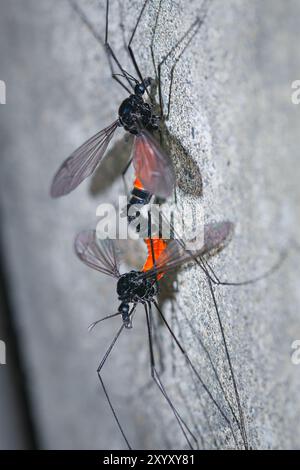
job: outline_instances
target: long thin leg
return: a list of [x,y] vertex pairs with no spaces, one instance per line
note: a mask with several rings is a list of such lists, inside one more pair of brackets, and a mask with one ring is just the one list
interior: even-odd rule
[[127,196],[129,196],[129,191],[126,180],[125,176],[132,162],[132,158],[130,158],[128,162],[122,172],[122,176],[123,182]]
[[150,46],[151,57],[155,75],[156,80],[158,83],[158,74],[157,69],[154,52],[154,44],[156,32],[157,31],[158,19],[160,15],[161,10],[162,0],[159,0],[159,4],[158,9],[155,20],[155,23],[152,34]]
[[[118,417],[115,410],[108,393],[104,383],[101,375],[101,371],[114,346],[125,327],[124,323],[122,325],[118,331],[106,352],[97,369],[97,374],[107,400],[109,405],[118,427],[126,443],[129,450],[131,450],[132,449],[121,425]],[[129,313],[129,316],[133,316],[136,306],[134,305]]]
[[155,361],[153,349],[151,325],[151,305],[149,302],[148,309],[146,305],[145,306],[146,317],[147,323],[148,335],[150,356],[151,370],[151,375],[154,381],[165,398],[171,409],[181,429],[190,448],[193,450],[193,447],[187,435],[187,431],[188,432],[198,447],[198,443],[196,438],[192,432],[182,418],[176,409],[169,397],[162,383],[159,375],[156,369],[155,365]]
[[114,77],[115,75],[113,69],[113,67],[111,62],[111,58],[112,58],[121,72],[121,73],[126,79],[131,88],[134,89],[134,87],[130,79],[124,70],[111,47],[108,41],[108,33],[109,13],[109,0],[106,0],[106,18],[105,39],[105,47],[107,52],[108,58],[112,72],[112,76]]
[[111,59],[111,56],[117,64],[120,69],[121,67],[122,73],[123,71],[122,76],[126,76],[125,77],[133,90],[135,88],[134,87],[131,82],[124,70],[125,69],[122,69],[120,64],[117,59],[109,44],[107,44],[106,47],[106,51],[110,68],[111,70],[112,78],[116,81],[130,94],[132,93],[132,90],[130,89],[125,85],[114,71]]
[[[161,322],[160,318],[156,315],[155,317],[151,316],[151,323],[152,327],[151,329],[153,336],[153,344],[156,348],[158,353],[158,358],[156,362],[156,368],[157,366],[161,376],[165,373],[166,367],[165,362],[163,345],[164,343],[161,333],[162,333],[160,328]],[[152,381],[151,384],[153,384]]]
[[[211,433],[213,437],[214,443],[216,448],[219,449],[219,446],[215,437],[209,420],[206,411],[205,407],[203,405],[203,414],[206,420],[208,428],[209,428]],[[197,388],[196,383],[194,375],[190,368],[188,368],[189,372],[194,383],[195,390],[199,400],[199,402],[202,402],[198,387]],[[178,318],[175,314],[174,300],[171,301],[172,315],[174,312],[174,319],[176,322],[178,326],[179,326]],[[186,315],[179,306],[181,312],[184,316],[186,320],[187,320],[192,331],[193,331],[191,324]],[[179,327],[178,331],[178,336],[181,342],[182,343],[183,343],[183,339],[180,327]],[[175,347],[174,341],[173,341],[171,346]],[[195,333],[196,338],[199,340],[198,338],[198,334]],[[204,438],[202,437],[203,446],[204,444]],[[201,343],[202,345],[202,339],[201,341],[200,339]],[[173,332],[173,327],[172,330]]]
[[121,0],[118,0],[120,15],[119,24],[122,34],[123,46],[126,53],[128,52],[127,49],[127,43],[125,35],[125,29],[123,21],[123,12],[124,14],[123,4]]
[[128,45],[128,47],[130,47],[132,42],[134,38],[139,24],[143,15],[145,9],[149,0],[145,0],[142,8],[140,12],[136,23],[133,29]]
[[216,274],[213,269],[206,260],[202,259],[203,264],[207,267],[214,277],[214,279],[209,277],[212,283],[216,285],[231,286],[240,286],[253,284],[268,277],[278,270],[286,259],[288,255],[287,251],[283,251],[280,255],[279,260],[269,269],[264,273],[251,279],[246,280],[238,282],[233,282],[221,281]]
[[97,325],[103,321],[105,321],[105,320],[113,318],[121,315],[120,311],[119,313],[118,311],[117,313],[110,315],[104,317],[92,323],[88,328],[89,332],[90,331]]
[[[210,420],[207,413],[205,405],[203,407],[203,401],[199,392],[199,390],[197,386],[196,380],[193,373],[189,368],[190,375],[193,382],[196,393],[199,401],[202,405],[202,409],[203,415],[206,421],[208,429],[209,429],[212,436],[215,447],[218,451],[219,446],[218,444],[211,425]],[[186,399],[182,392],[181,393],[182,397],[186,402]],[[199,427],[197,424],[197,428],[200,435],[201,437],[201,433],[199,429]],[[203,436],[202,437],[203,446],[206,439],[205,440]],[[188,409],[188,405],[186,403],[186,405]]]
[[[141,73],[136,60],[131,44],[133,40],[137,30],[138,26],[143,15],[145,9],[149,0],[145,0],[145,1],[142,8],[140,13],[139,14],[137,21],[133,30],[128,44],[127,42],[126,44],[125,31],[124,25],[121,17],[120,24],[120,28],[122,32],[122,35],[124,47],[127,53],[129,53],[129,56],[140,80],[144,85],[145,87],[144,78]],[[119,0],[119,8],[122,14],[123,7],[121,1]],[[150,98],[151,98],[148,91],[146,87],[145,88],[147,93]],[[134,77],[134,80],[137,84],[138,82]]]
[[189,46],[202,25],[203,21],[198,23],[199,24],[197,28],[183,49],[180,54],[176,59],[173,65],[172,66],[170,73],[170,81],[168,97],[168,101],[167,114],[165,119],[168,120],[170,115],[171,103],[171,101],[173,86],[174,75],[175,69],[180,59]]
[[201,8],[204,12],[199,20],[198,26],[177,58],[172,66],[170,73],[170,81],[168,97],[168,101],[167,114],[165,119],[168,120],[170,115],[172,93],[174,76],[175,69],[180,59],[184,53],[191,43],[195,36],[199,31],[199,30],[204,22],[207,14],[207,10],[206,6],[207,0],[204,0],[203,4]]
[[[161,71],[162,67],[168,59],[176,50],[193,30],[195,27],[196,29],[189,40],[188,44],[184,48],[174,66],[175,67],[179,59],[192,40],[194,36],[198,31],[203,21],[198,18],[195,21],[179,40],[169,51],[163,58],[159,63],[157,69],[158,80],[159,102],[160,107],[161,111],[161,118],[164,115],[163,108],[164,110],[162,94],[161,77]],[[173,71],[174,74],[174,69]],[[169,94],[170,96],[170,91]]]
[[127,48],[134,67],[139,78],[142,84],[144,85],[147,94],[151,101],[153,99],[152,98],[149,93],[148,89],[145,84],[143,75],[142,74],[138,66],[132,47],[132,43],[136,33],[139,24],[144,13],[146,7],[149,1],[150,0],[145,0],[143,6],[141,10],[134,28],[131,35]]
[[219,325],[222,337],[226,355],[227,361],[229,365],[231,375],[236,399],[239,415],[241,426],[241,430],[242,436],[244,443],[246,449],[248,449],[248,442],[245,424],[245,420],[238,389],[236,380],[229,352],[226,338],[218,307],[213,289],[210,279],[208,279],[209,288],[211,293]]
[[[175,353],[175,346],[173,341],[172,340],[171,346],[171,350],[172,368],[172,374],[174,377],[176,372]],[[171,327],[173,331],[173,326],[175,323],[176,318],[175,311],[174,301],[175,300],[171,299]]]
[[[78,15],[81,20],[85,25],[100,45],[104,48],[108,58],[109,65],[111,72],[112,78],[116,81],[130,94],[131,90],[125,85],[115,72],[113,66],[111,58],[114,54],[113,51],[109,50],[110,46],[106,46],[103,42],[101,37],[96,30],[83,11],[74,0],[68,0],[70,4],[73,9]],[[122,72],[122,76],[124,76],[123,69],[118,62],[118,66]],[[114,57],[115,62],[117,59]]]
[[208,387],[205,383],[192,362],[191,361],[187,353],[172,330],[163,314],[156,301],[154,301],[154,304],[161,317],[167,328],[173,338],[179,349],[185,358],[188,364],[191,368],[195,374],[202,386],[205,391],[228,425],[231,430],[234,440],[237,446],[238,446],[237,440],[231,422],[227,416],[224,412],[219,404],[213,396]]
[[80,8],[75,0],[68,0],[72,8],[78,15],[82,21],[87,27],[91,33],[97,41],[103,48],[104,46],[103,41],[101,37],[95,29],[92,24],[88,19],[81,8]]
[[[242,286],[254,284],[270,276],[279,269],[285,260],[288,256],[288,253],[285,251],[283,251],[280,256],[278,261],[269,269],[264,273],[251,279],[243,281],[237,282],[221,281],[217,276],[213,269],[209,264],[207,260],[204,259],[204,257],[199,257],[198,259],[194,259],[210,281],[215,285],[232,286]],[[184,249],[184,244],[182,246]]]
[[107,400],[118,427],[126,443],[129,450],[131,450],[132,449],[121,425],[115,410],[103,381],[102,377],[100,372],[106,361],[109,355],[120,335],[124,328],[124,324],[123,324],[115,336],[111,344],[105,354],[97,369],[97,374]]
[[[215,285],[232,286],[240,286],[253,284],[271,275],[279,269],[284,261],[287,259],[288,255],[287,251],[283,251],[280,256],[278,261],[270,268],[264,273],[251,279],[243,281],[238,282],[220,281],[215,273],[212,268],[204,258],[205,257],[199,257],[197,258],[190,253],[191,257],[195,262],[201,269],[205,274],[210,281]],[[170,224],[171,230],[181,247],[186,250],[185,244],[178,233],[175,229],[174,224],[170,223],[167,219],[163,212],[160,213],[164,222]],[[212,275],[208,272],[211,271]]]
[[[177,387],[183,402],[184,402],[194,426],[195,429],[197,429],[201,440],[203,449],[205,448],[205,439],[202,433],[198,424],[195,419],[192,411],[184,393],[183,394],[179,383]],[[179,326],[177,315],[176,317],[175,312],[174,298],[171,301],[171,327],[174,331],[173,325],[174,327],[175,323]],[[176,365],[175,362],[175,345],[173,340],[171,344],[172,352],[172,370],[174,376],[175,374]],[[195,386],[195,380],[191,370],[188,368],[191,378],[194,384],[196,393],[200,402],[202,405],[202,401],[199,392],[198,387]],[[202,410],[208,426],[212,432],[209,421],[205,412],[205,407],[203,407]],[[178,331],[179,338],[182,339],[181,331],[179,327]],[[215,439],[214,439],[216,448],[218,447]]]
[[189,401],[187,397],[182,391],[179,384],[177,386],[178,393],[181,399],[184,404],[190,420],[192,424],[193,427],[198,434],[201,441],[202,448],[204,451],[205,447],[205,440],[199,427],[199,424],[197,423],[193,413],[189,405]]
[[225,399],[229,407],[234,419],[240,429],[241,425],[234,411],[226,392],[225,391],[218,373],[214,364],[212,358],[201,337],[198,331],[197,333],[190,321],[187,317],[185,313],[180,309],[190,327],[194,334],[194,336],[197,340],[208,359],[211,365],[214,374],[222,392]]

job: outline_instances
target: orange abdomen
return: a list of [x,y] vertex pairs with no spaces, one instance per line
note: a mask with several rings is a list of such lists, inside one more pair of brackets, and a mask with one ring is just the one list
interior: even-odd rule
[[144,188],[141,182],[137,176],[134,181],[134,187],[141,190],[144,190]]
[[[155,262],[163,251],[164,251],[167,245],[166,241],[160,238],[148,238],[144,240],[147,246],[148,254],[148,256],[142,270],[143,272],[147,271],[151,269],[155,266]],[[160,279],[163,275],[163,273],[157,275],[157,279]]]

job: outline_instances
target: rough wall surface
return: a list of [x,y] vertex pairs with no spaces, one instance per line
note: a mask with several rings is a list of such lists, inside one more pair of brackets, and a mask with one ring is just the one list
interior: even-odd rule
[[[202,448],[250,446],[256,448],[298,448],[300,440],[299,370],[291,361],[291,343],[300,336],[298,273],[299,255],[290,248],[292,239],[299,239],[299,108],[291,103],[291,82],[298,78],[300,62],[298,53],[300,3],[295,0],[282,1],[208,0],[203,7],[201,0],[181,1],[163,0],[154,46],[155,61],[160,61],[189,28],[196,16],[208,11],[203,24],[175,68],[170,117],[164,128],[181,146],[172,148],[176,162],[182,159],[178,177],[193,163],[201,172],[204,195],[194,194],[183,183],[177,194],[179,210],[186,214],[189,208],[203,208],[206,221],[229,220],[235,223],[235,234],[227,248],[209,261],[222,280],[239,281],[254,277],[275,264],[282,249],[289,248],[289,257],[273,275],[256,284],[240,287],[217,286],[215,293],[235,380],[230,371],[223,338],[206,277],[197,266],[178,273],[175,301],[164,301],[164,311],[202,378],[192,375],[171,341],[170,336],[157,320],[156,325],[163,382]],[[99,386],[95,370],[118,325],[117,319],[89,333],[86,326],[101,316],[115,311],[117,304],[113,281],[80,265],[73,255],[72,241],[78,230],[96,225],[95,209],[100,202],[115,202],[123,187],[121,179],[115,177],[122,167],[112,155],[97,177],[112,182],[100,190],[94,180],[85,183],[67,198],[50,201],[48,190],[52,176],[62,160],[85,139],[114,120],[124,93],[111,79],[104,52],[66,0],[1,0],[0,34],[1,76],[7,83],[7,104],[1,107],[1,228],[17,326],[20,337],[36,424],[42,448],[119,448],[124,446]],[[157,388],[149,383],[149,363],[145,320],[141,310],[133,329],[125,334],[107,365],[105,379],[129,439],[135,448],[174,448],[187,445],[179,426]],[[127,39],[142,5],[141,0],[111,1],[110,30],[113,46],[127,68],[131,66],[123,48],[120,13]],[[149,46],[158,2],[151,0],[136,36],[134,48],[143,75],[153,75]],[[104,1],[80,0],[79,4],[102,36],[105,28]],[[162,71],[163,99],[167,102],[171,67],[175,58],[171,56]],[[235,383],[240,401],[238,408]]]

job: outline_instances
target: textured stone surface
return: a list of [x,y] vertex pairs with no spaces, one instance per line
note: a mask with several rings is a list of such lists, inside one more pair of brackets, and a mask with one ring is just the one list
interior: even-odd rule
[[[1,0],[0,35],[1,79],[7,82],[7,105],[1,107],[1,226],[12,296],[38,434],[42,448],[120,448],[124,445],[99,387],[95,370],[118,325],[117,319],[88,334],[87,326],[102,315],[114,312],[117,305],[113,281],[80,265],[73,255],[72,242],[75,232],[96,224],[95,212],[98,202],[115,202],[122,187],[116,155],[105,163],[103,171],[112,183],[99,191],[95,179],[85,183],[71,195],[58,201],[50,201],[48,190],[52,175],[62,160],[87,137],[114,120],[124,91],[111,80],[104,52],[65,0]],[[206,220],[230,220],[235,223],[235,234],[229,246],[210,261],[222,280],[244,280],[263,272],[275,263],[281,250],[290,246],[290,239],[299,239],[299,108],[291,103],[291,82],[299,77],[299,1],[275,1],[207,0],[207,16],[199,32],[179,62],[175,72],[171,114],[166,126],[172,138],[175,162],[181,162],[180,172],[194,163],[202,173],[203,197],[183,185],[177,194],[179,210],[185,213],[189,207],[203,207]],[[217,287],[216,296],[240,396],[249,443],[254,448],[298,448],[300,439],[299,368],[291,363],[291,342],[300,337],[298,273],[299,255],[290,249],[288,259],[274,275],[257,284],[244,287]],[[200,447],[242,447],[243,443],[223,393],[239,420],[234,390],[218,322],[205,277],[196,266],[180,272],[173,316],[170,301],[163,303],[165,312],[228,421],[222,417],[197,380],[193,380],[162,325],[157,325],[164,382],[190,427],[196,427]],[[141,310],[137,316],[134,329],[125,334],[107,365],[105,379],[133,447],[178,447],[187,445],[169,409],[154,386],[149,386],[149,359],[144,317]],[[164,0],[154,50],[157,61],[163,57],[202,12],[200,0],[178,2]],[[153,75],[149,47],[157,2],[151,1],[137,35],[134,48],[143,73]],[[113,45],[127,68],[129,62],[125,55],[119,24],[119,3],[112,0],[110,31]],[[80,0],[80,4],[99,32],[104,33],[104,1]],[[142,4],[140,0],[121,2],[122,16],[127,37]],[[167,101],[171,57],[162,72],[163,98]]]

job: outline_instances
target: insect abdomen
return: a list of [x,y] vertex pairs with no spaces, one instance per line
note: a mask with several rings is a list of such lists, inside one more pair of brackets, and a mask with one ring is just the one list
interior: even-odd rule
[[[155,262],[163,251],[164,251],[167,245],[166,241],[160,238],[148,238],[144,240],[147,246],[148,254],[148,256],[142,270],[143,272],[147,271],[151,269],[155,266]],[[163,272],[162,274],[157,275],[157,279],[159,279],[163,276]]]

